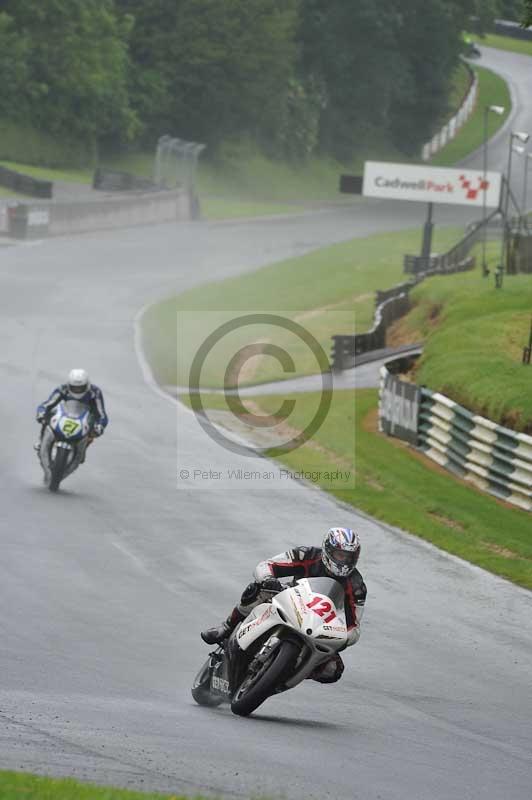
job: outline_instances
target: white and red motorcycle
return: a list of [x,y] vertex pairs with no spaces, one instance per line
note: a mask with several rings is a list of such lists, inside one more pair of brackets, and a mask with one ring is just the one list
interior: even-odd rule
[[299,580],[272,597],[270,602],[262,602],[238,625],[224,644],[211,653],[195,678],[192,688],[192,696],[199,705],[215,706],[228,701],[234,714],[244,716],[251,714],[269,697],[292,688],[311,675],[316,668],[347,646],[347,629],[344,608],[344,590],[339,581],[326,577]]

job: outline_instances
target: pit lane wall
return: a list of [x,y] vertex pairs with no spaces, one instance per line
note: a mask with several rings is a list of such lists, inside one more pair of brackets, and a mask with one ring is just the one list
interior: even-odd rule
[[34,239],[49,236],[82,233],[91,231],[175,221],[185,221],[193,218],[193,204],[190,192],[183,190],[140,193],[130,197],[110,198],[83,201],[40,203],[25,203],[9,204],[0,216],[0,230],[13,238],[24,239]]
[[379,429],[387,434],[407,441],[441,466],[480,489],[527,511],[532,511],[532,437],[501,426],[488,419],[474,414],[442,394],[402,381],[393,374],[393,362],[388,362],[381,370],[379,401]]

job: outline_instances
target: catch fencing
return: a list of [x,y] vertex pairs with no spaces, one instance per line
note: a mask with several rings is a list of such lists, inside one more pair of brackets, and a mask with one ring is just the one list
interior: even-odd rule
[[389,371],[388,365],[381,368],[381,379],[379,403],[379,426],[381,431],[411,443],[441,466],[480,489],[527,511],[532,511],[532,437],[501,426],[486,418],[477,415],[440,393],[399,380]]

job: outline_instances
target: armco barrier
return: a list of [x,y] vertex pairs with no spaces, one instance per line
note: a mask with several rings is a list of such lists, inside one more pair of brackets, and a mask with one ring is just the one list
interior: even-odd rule
[[[436,463],[462,478],[472,483],[478,488],[527,511],[532,511],[532,437],[506,428],[473,413],[441,394],[421,387],[419,391],[419,409],[417,423],[417,447]],[[408,391],[401,388],[405,384],[392,376],[386,365],[381,370],[381,383],[379,405],[379,427],[384,432],[412,442],[412,404],[416,387],[410,383]]]
[[0,165],[0,185],[12,190],[14,192],[40,198],[51,199],[53,192],[53,183],[49,181],[45,181],[14,171]]
[[443,266],[443,261],[439,262],[435,268],[415,274],[410,280],[386,290],[377,290],[376,295],[376,307],[373,327],[367,332],[359,334],[332,335],[332,341],[331,368],[335,371],[341,371],[355,366],[355,357],[363,353],[384,348],[386,344],[386,332],[389,325],[408,312],[410,308],[409,290],[427,277],[465,271],[473,268],[475,261],[473,257],[469,257],[460,262]]
[[494,22],[494,30],[497,34],[525,40],[532,40],[532,26],[524,28],[519,24],[521,23],[506,20],[496,19]]
[[466,62],[466,67],[470,75],[470,85],[467,93],[460,107],[455,115],[433,136],[431,140],[423,145],[421,155],[423,160],[427,161],[450,141],[454,138],[459,130],[469,117],[474,109],[476,103],[478,92],[478,79]]
[[373,326],[368,332],[352,335],[333,335],[332,360],[331,366],[334,371],[341,371],[355,366],[355,356],[367,352],[384,348],[387,328],[392,322],[407,313],[409,309],[409,298],[408,293],[401,293],[396,296],[391,297],[376,307]]

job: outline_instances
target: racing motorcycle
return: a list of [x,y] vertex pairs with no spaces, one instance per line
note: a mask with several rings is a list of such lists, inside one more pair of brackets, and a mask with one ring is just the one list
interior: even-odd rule
[[344,589],[338,581],[327,577],[300,579],[254,608],[250,613],[234,630],[226,641],[211,653],[193,681],[192,696],[199,705],[217,706],[225,702],[230,703],[232,712],[241,716],[248,716],[269,697],[292,688],[311,675],[316,668],[347,646],[347,628],[344,609]]
[[51,416],[45,426],[39,452],[39,457],[44,473],[44,482],[51,492],[56,492],[59,488],[60,483],[78,467],[84,455],[93,425],[93,419],[89,409],[85,404],[75,400],[70,399],[62,401],[55,407]]

